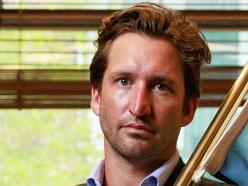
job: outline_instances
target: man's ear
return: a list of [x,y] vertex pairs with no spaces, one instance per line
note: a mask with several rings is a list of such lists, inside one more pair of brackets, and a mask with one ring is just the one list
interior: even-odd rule
[[99,87],[96,85],[92,85],[91,88],[91,108],[96,115],[99,115],[100,106],[101,98]]
[[189,98],[189,99],[185,105],[183,112],[183,115],[181,123],[182,127],[187,125],[193,120],[195,112],[198,106],[198,98]]

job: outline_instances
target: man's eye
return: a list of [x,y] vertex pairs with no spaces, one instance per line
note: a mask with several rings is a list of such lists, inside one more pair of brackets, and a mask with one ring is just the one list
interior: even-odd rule
[[129,86],[131,82],[129,82],[131,81],[125,78],[122,78],[118,80],[118,83],[123,86]]
[[167,86],[164,84],[156,84],[154,88],[155,90],[160,91],[167,91],[168,90],[168,86]]

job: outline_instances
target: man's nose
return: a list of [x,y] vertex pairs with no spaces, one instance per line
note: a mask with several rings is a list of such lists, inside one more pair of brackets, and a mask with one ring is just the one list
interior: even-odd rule
[[133,87],[133,88],[129,102],[129,112],[138,117],[139,117],[150,114],[151,112],[151,96],[149,91],[146,86],[142,84],[143,85],[136,86],[138,87]]

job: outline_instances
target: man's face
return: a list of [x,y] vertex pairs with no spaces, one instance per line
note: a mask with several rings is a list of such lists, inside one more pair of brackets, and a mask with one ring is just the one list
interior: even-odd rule
[[101,91],[94,86],[92,88],[92,95],[91,106],[94,112],[99,115],[101,127],[104,134],[105,154],[111,153],[119,155],[131,161],[152,160],[163,160],[174,154],[176,147],[176,143],[180,129],[184,125],[188,124],[192,120],[197,104],[197,100],[190,99],[189,103],[184,108],[184,81],[182,68],[177,50],[172,44],[164,40],[156,39],[140,34],[134,33],[127,33],[117,38],[113,43],[110,49],[108,59],[108,65],[105,73],[103,79]]

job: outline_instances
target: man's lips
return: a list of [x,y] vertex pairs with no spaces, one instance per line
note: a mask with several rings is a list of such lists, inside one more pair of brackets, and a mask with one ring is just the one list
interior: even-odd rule
[[143,131],[146,132],[154,133],[155,131],[151,129],[147,126],[146,125],[133,122],[131,122],[129,123],[125,125],[124,124],[124,128],[130,128]]

